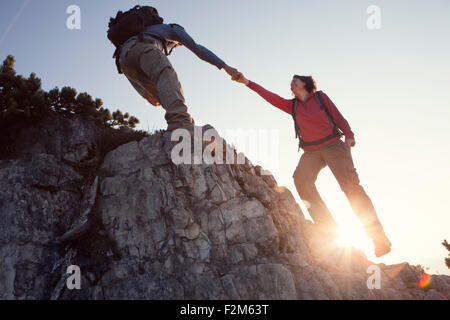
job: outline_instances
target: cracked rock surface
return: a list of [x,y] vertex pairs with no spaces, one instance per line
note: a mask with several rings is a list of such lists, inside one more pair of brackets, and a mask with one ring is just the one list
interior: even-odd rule
[[[33,140],[23,157],[0,161],[0,299],[450,299],[450,276],[433,275],[430,286],[425,290],[419,288],[416,283],[422,276],[421,270],[406,263],[388,266],[379,264],[381,289],[369,289],[367,268],[373,264],[361,252],[351,248],[340,248],[320,238],[312,223],[304,218],[303,213],[289,190],[278,185],[272,175],[261,175],[262,167],[253,165],[246,157],[244,164],[221,164],[175,165],[171,160],[171,149],[177,143],[170,140],[171,132],[159,132],[144,138],[121,145],[101,158],[97,151],[99,142],[98,131],[93,124],[76,118],[51,120],[40,129],[42,139]],[[75,264],[81,269],[81,290],[68,290],[66,268]],[[98,163],[98,169],[89,174],[79,172],[77,163]],[[23,135],[33,136],[33,131]]]

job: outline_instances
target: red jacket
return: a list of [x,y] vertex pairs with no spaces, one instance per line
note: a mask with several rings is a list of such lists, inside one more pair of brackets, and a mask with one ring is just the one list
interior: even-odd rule
[[[298,99],[298,104],[296,114],[296,119],[300,129],[300,134],[305,143],[323,138],[331,134],[333,130],[332,126],[329,121],[327,115],[320,107],[313,94],[308,94],[305,102]],[[292,100],[285,99],[265,89],[254,82],[249,80],[248,87],[256,92],[267,101],[276,107],[291,115],[292,115]],[[354,138],[354,134],[351,129],[348,123],[327,95],[323,92],[322,96],[323,100],[331,114],[335,123],[343,132],[346,138]],[[339,139],[337,136],[319,145],[311,146],[305,146],[304,151],[313,150],[328,144]]]

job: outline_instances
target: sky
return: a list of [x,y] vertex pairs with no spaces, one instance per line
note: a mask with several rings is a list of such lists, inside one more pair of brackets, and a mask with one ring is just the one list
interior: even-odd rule
[[[406,261],[414,265],[421,264],[431,273],[450,274],[443,261],[447,253],[441,242],[445,239],[450,240],[450,131],[449,127],[450,111],[450,41],[450,2],[446,0],[387,1],[341,0],[302,1],[234,0],[151,1],[105,0],[90,1],[2,0],[0,4],[0,57],[3,61],[9,53],[15,56],[17,73],[27,76],[34,71],[42,80],[43,89],[69,86],[103,100],[104,106],[113,111],[119,109],[140,119],[139,129],[149,131],[166,128],[163,109],[149,105],[131,86],[125,77],[118,74],[112,56],[114,48],[106,36],[108,21],[119,10],[126,10],[137,4],[155,6],[166,23],[179,23],[199,43],[212,51],[229,65],[238,69],[249,79],[287,99],[291,98],[290,83],[293,74],[311,75],[316,79],[319,90],[326,92],[352,127],[356,143],[351,152],[360,181],[373,203],[388,236],[393,244],[391,253],[381,258],[374,258],[372,244],[366,237],[345,196],[328,167],[321,170],[316,183],[317,189],[340,225],[343,235],[337,242],[342,245],[350,245],[363,250],[372,262],[391,264]],[[296,192],[292,176],[302,153],[298,151],[292,119],[289,115],[274,107],[243,85],[232,81],[225,72],[201,60],[184,46],[174,50],[169,58],[180,80],[189,110],[198,125],[211,124],[221,133],[239,130],[261,134],[258,144],[260,150],[268,146],[268,152],[247,153],[248,144],[235,142],[237,149],[247,154],[254,165],[260,165],[273,174],[278,184],[289,188],[306,217],[310,218],[306,208]],[[80,7],[80,29],[68,29],[66,22],[70,15],[66,10],[72,4]],[[379,10],[379,28],[370,28],[374,12],[369,10],[374,4]]]

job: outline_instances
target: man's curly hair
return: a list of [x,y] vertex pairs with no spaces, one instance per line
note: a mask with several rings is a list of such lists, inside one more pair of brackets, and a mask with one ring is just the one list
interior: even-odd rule
[[294,75],[293,78],[301,80],[305,85],[305,89],[310,93],[317,91],[316,82],[312,76],[304,76]]

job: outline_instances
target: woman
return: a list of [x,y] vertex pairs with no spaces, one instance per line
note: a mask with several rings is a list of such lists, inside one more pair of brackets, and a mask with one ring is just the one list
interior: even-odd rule
[[[368,237],[374,241],[375,255],[379,257],[390,252],[391,244],[385,234],[374,207],[370,199],[361,185],[351,155],[351,147],[355,146],[354,135],[348,123],[328,96],[322,92],[316,92],[316,84],[312,76],[294,76],[291,82],[291,90],[295,98],[291,100],[285,99],[265,89],[259,85],[245,78],[241,72],[232,79],[243,83],[274,106],[292,116],[293,106],[296,106],[295,118],[301,139],[306,143],[301,146],[304,150],[293,176],[296,188],[317,228],[324,236],[333,238],[337,236],[337,225],[330,212],[316,189],[315,184],[318,174],[325,166],[329,167],[349,201],[354,212],[360,220]],[[333,123],[345,134],[345,143],[340,139],[340,135],[336,133]],[[321,107],[319,99],[315,96],[319,94],[324,106],[328,111],[331,119]]]

